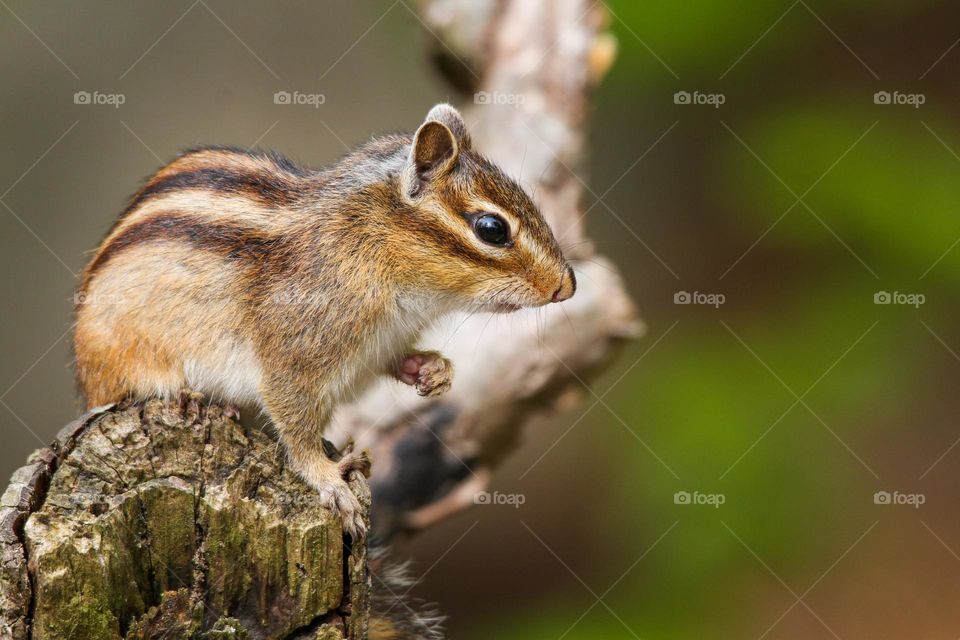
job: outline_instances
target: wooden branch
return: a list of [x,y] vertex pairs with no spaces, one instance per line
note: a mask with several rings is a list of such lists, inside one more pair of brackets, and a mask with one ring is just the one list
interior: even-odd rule
[[373,452],[374,529],[384,539],[400,531],[416,531],[473,504],[475,495],[488,484],[492,469],[517,446],[524,425],[537,416],[574,405],[588,380],[608,363],[618,343],[641,335],[642,325],[614,266],[597,254],[585,236],[581,200],[584,185],[574,172],[582,157],[590,92],[612,63],[616,48],[612,35],[603,31],[607,18],[602,4],[586,0],[430,0],[421,2],[421,12],[434,37],[434,59],[453,86],[473,92],[463,114],[470,125],[475,147],[519,179],[533,194],[575,268],[579,285],[575,296],[566,303],[504,316],[462,315],[422,338],[423,347],[444,351],[456,364],[452,392],[434,400],[423,400],[388,381],[381,382],[355,404],[341,408],[334,420],[333,441],[342,443],[349,437]]
[[[259,431],[246,432],[217,407],[151,401],[144,405],[93,412],[63,429],[53,447],[40,450],[15,474],[0,503],[0,542],[4,546],[0,571],[0,638],[18,640],[191,638],[220,639],[262,638],[359,639],[367,637],[369,590],[365,547],[345,548],[339,521],[320,505],[319,497],[288,468],[274,441]],[[355,491],[370,504],[363,479],[351,483]]]

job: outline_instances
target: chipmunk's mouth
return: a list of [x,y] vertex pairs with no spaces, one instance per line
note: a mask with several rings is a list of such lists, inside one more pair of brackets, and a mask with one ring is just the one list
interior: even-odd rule
[[478,305],[483,311],[500,314],[513,313],[526,308],[538,307],[550,301],[540,298],[530,286],[522,282],[509,282],[507,286],[500,289]]
[[491,306],[491,311],[495,313],[511,313],[519,310],[524,307],[520,306],[522,305],[501,302],[495,304]]

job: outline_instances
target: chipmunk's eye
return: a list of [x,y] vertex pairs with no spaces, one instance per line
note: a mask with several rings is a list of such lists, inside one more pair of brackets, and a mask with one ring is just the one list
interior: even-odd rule
[[501,246],[508,244],[510,241],[510,234],[508,224],[500,217],[493,214],[485,214],[476,218],[473,225],[476,235],[483,241],[490,244]]

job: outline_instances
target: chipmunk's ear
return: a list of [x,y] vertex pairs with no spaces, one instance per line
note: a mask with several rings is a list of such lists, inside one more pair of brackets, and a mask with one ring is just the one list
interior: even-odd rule
[[456,164],[462,150],[470,148],[471,142],[464,121],[457,110],[446,104],[439,104],[432,108],[414,136],[408,168],[404,180],[405,192],[411,196],[415,196],[427,182],[452,170]]
[[433,107],[427,115],[425,122],[434,121],[439,122],[447,126],[453,134],[458,144],[461,149],[470,149],[472,145],[471,139],[465,123],[459,111],[450,105],[445,103],[440,103]]
[[428,120],[422,124],[415,134],[411,151],[411,160],[416,176],[420,180],[427,180],[445,173],[455,165],[459,152],[459,146],[452,131],[444,124],[435,120]]
[[419,174],[451,167],[455,162],[460,151],[471,148],[471,140],[464,121],[459,112],[448,104],[442,103],[433,107],[428,113],[424,122],[415,135],[412,153],[412,158]]

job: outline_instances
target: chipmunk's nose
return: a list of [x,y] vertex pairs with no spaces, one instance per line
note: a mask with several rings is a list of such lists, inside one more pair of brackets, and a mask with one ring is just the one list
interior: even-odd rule
[[561,276],[560,284],[552,296],[552,302],[556,303],[570,299],[574,294],[576,290],[576,279],[573,271],[571,267],[567,265]]

